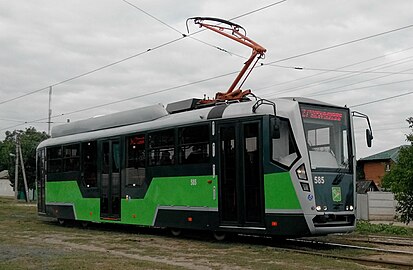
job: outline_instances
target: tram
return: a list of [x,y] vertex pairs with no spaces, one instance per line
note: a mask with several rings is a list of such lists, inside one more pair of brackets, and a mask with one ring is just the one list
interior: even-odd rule
[[[345,107],[341,107],[306,98],[280,98],[271,100],[261,99],[240,90],[217,94],[215,100],[190,99],[169,104],[165,107],[160,104],[69,123],[53,128],[51,138],[41,143],[37,149],[38,212],[40,216],[56,218],[61,223],[71,220],[83,222],[128,224],[140,226],[169,228],[177,235],[184,229],[212,231],[218,240],[229,233],[242,233],[262,235],[298,237],[351,231],[355,229],[356,192],[355,187],[355,148],[353,126],[353,117],[368,117]],[[372,133],[370,128],[365,131],[370,146]]]

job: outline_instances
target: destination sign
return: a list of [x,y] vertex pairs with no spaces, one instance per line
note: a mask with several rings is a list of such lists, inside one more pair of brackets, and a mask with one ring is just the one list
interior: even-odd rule
[[301,114],[303,118],[319,119],[323,120],[336,121],[341,121],[343,116],[343,114],[338,112],[330,112],[317,110],[311,109],[301,109]]

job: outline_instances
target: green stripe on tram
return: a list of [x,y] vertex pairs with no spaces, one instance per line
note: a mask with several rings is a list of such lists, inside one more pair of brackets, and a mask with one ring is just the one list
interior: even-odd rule
[[57,182],[46,182],[46,204],[51,203],[64,203],[73,204],[76,217],[79,220],[100,221],[100,198],[83,198],[76,181],[61,181]]
[[264,176],[265,205],[265,209],[302,209],[299,201],[290,176],[290,172],[285,172],[281,173],[268,174]]
[[[122,199],[121,206],[121,223],[145,225],[152,225],[157,206],[170,206],[199,207],[218,208],[218,194],[217,179],[210,176],[185,176],[183,177],[172,177],[154,178],[151,183],[144,199]],[[47,203],[69,203],[74,205],[77,219],[100,222],[100,198],[82,198],[78,185],[76,181],[63,181],[59,182],[46,182],[46,197]]]

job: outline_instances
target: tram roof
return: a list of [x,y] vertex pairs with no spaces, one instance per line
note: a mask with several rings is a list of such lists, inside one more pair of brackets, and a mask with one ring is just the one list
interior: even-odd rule
[[[272,106],[260,106],[255,113],[251,110],[256,101],[244,101],[246,102],[228,103],[197,109],[184,111],[170,114],[165,107],[161,104],[125,111],[104,116],[86,119],[57,126],[52,129],[52,138],[42,142],[38,148],[55,145],[94,140],[101,138],[106,138],[135,133],[140,132],[144,132],[178,126],[206,122],[215,119],[243,117],[255,115],[266,115],[274,113]],[[276,103],[276,112],[278,116],[289,118],[293,117],[295,111],[297,115],[298,102],[333,106],[329,104],[310,99],[302,98],[281,98],[270,100]]]

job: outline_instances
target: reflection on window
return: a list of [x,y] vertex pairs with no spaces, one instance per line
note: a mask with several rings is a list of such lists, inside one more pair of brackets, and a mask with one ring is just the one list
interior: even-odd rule
[[82,151],[83,169],[83,173],[84,185],[87,187],[96,187],[97,185],[97,158],[96,160],[97,154],[97,145],[96,141],[90,141],[92,142],[88,142],[82,143]]
[[179,139],[180,137],[179,146],[179,162],[182,164],[192,164],[209,162],[210,153],[209,144],[209,125],[203,125],[201,126],[196,126],[181,128],[179,131]]
[[59,145],[58,147],[52,147],[47,149],[47,154],[48,166],[47,166],[49,174],[50,173],[57,173],[62,171],[62,159],[61,161],[62,155],[62,149]]
[[146,166],[145,161],[146,161],[145,148],[145,135],[137,135],[131,136],[126,138],[127,148],[126,173],[126,186],[142,186],[145,180],[145,170]]
[[301,113],[305,135],[311,163],[312,169],[322,168],[346,170],[351,170],[351,166],[349,164],[349,157],[351,154],[350,134],[348,120],[348,110],[344,109],[323,107],[301,104]]
[[160,165],[171,165],[175,163],[175,153],[174,149],[175,141],[174,131],[172,128],[171,130],[167,130],[153,133],[149,135],[149,165],[153,166]]
[[75,171],[79,171],[80,167],[80,153],[79,144],[73,144],[75,145],[71,145],[65,146],[63,148],[63,168],[64,172]]
[[[272,138],[272,160],[280,163],[288,167],[292,165],[294,161],[298,158],[298,153],[296,145],[292,136],[288,121],[286,120],[281,120],[278,125],[279,130],[280,134],[279,138]],[[275,120],[272,126],[276,125]]]

